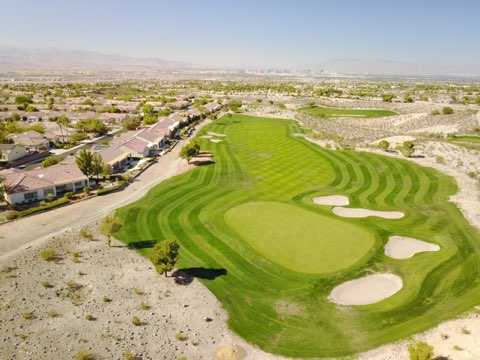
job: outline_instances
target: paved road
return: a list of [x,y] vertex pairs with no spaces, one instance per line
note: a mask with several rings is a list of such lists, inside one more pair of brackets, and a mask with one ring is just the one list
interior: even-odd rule
[[185,168],[185,161],[181,160],[178,155],[183,143],[179,143],[171,152],[159,158],[157,163],[153,164],[130,185],[122,191],[103,196],[96,197],[74,204],[0,225],[0,263],[6,259],[35,244],[45,241],[49,237],[69,229],[78,229],[85,225],[93,222],[102,218],[115,209],[141,198],[150,188],[162,181],[177,174]]

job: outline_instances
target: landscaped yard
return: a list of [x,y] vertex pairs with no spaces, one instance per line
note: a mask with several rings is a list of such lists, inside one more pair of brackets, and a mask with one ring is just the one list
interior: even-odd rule
[[309,115],[325,118],[348,117],[370,118],[391,116],[393,115],[397,115],[397,113],[389,110],[383,109],[356,109],[348,108],[330,107],[312,106],[308,106],[299,110]]
[[[454,317],[480,303],[480,234],[468,224],[459,211],[448,199],[457,190],[453,179],[430,168],[423,168],[411,162],[367,153],[323,149],[294,134],[301,132],[293,121],[233,115],[216,121],[202,130],[198,137],[202,148],[214,153],[216,164],[198,168],[162,183],[137,202],[118,210],[117,215],[125,224],[118,236],[124,242],[134,245],[142,255],[148,255],[154,243],[166,239],[177,239],[181,245],[180,268],[201,267],[221,276],[202,280],[223,304],[228,313],[230,327],[247,340],[270,352],[297,357],[345,356],[403,338]],[[371,305],[345,307],[334,304],[327,299],[333,288],[339,284],[371,273],[393,273],[403,278],[403,288],[390,298]],[[406,216],[395,220],[376,217],[344,218],[334,215],[330,206],[313,204],[312,198],[321,195],[344,195],[350,198],[351,207],[403,212]],[[408,259],[400,260],[385,256],[384,247],[390,235],[409,236],[438,244],[441,251],[420,253]],[[226,135],[219,144],[203,137],[208,131]]]

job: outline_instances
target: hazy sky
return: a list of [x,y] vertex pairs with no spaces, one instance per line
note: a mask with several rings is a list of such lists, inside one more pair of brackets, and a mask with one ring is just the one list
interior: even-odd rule
[[0,45],[41,48],[46,47],[92,50],[106,53],[139,56],[156,56],[171,60],[181,60],[200,64],[219,65],[271,65],[275,66],[317,64],[332,58],[385,59],[425,63],[480,64],[480,0],[330,0],[326,1],[318,0],[152,0],[0,0]]

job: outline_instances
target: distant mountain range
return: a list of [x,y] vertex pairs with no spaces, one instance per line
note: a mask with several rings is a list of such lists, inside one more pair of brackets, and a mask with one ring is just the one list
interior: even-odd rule
[[[50,71],[57,72],[87,71],[98,72],[168,72],[174,70],[188,70],[199,71],[204,70],[221,73],[224,69],[228,72],[243,71],[239,68],[216,66],[201,66],[186,62],[172,61],[154,57],[147,58],[118,55],[109,55],[94,51],[54,49],[50,48],[36,49],[27,49],[4,46],[0,46],[0,73],[17,72],[27,72],[38,73]],[[468,65],[449,65],[439,62],[432,64],[396,61],[381,59],[360,59],[345,58],[341,59],[334,59],[308,66],[293,65],[287,69],[266,68],[260,69],[253,66],[247,67],[243,70],[252,69],[259,70],[258,73],[274,74],[278,72],[290,73],[319,74],[374,76],[378,75],[389,76],[447,76],[480,77],[480,63]]]
[[183,68],[189,68],[193,65],[186,63],[166,60],[158,58],[141,58],[118,55],[109,55],[93,51],[73,50],[45,49],[23,49],[11,47],[0,46],[0,72],[19,71],[40,71],[44,70],[69,71],[130,71],[167,70]]

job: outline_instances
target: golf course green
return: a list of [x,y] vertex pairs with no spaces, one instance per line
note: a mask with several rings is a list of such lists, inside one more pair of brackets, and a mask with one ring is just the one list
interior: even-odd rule
[[[322,148],[298,136],[303,131],[294,121],[233,115],[214,121],[201,130],[197,137],[202,148],[214,154],[215,164],[200,167],[165,181],[151,190],[140,200],[115,212],[124,225],[117,237],[146,257],[155,243],[168,239],[177,240],[181,246],[180,269],[203,268],[200,279],[222,303],[229,316],[228,325],[240,336],[268,352],[294,357],[315,358],[347,356],[407,337],[471,309],[480,302],[480,234],[465,219],[457,207],[447,200],[458,191],[453,179],[430,168],[421,167],[409,161],[350,150],[336,151]],[[387,299],[370,305],[340,306],[329,301],[329,294],[337,285],[373,273],[392,273],[402,278],[403,288]],[[378,217],[345,218],[334,215],[331,206],[317,205],[311,199],[325,195],[345,195],[350,199],[350,207],[403,212],[405,217],[393,220]],[[419,253],[408,259],[394,259],[385,255],[384,246],[392,235],[417,238],[439,245],[440,251]],[[219,144],[201,137],[209,132],[225,135]]]
[[360,227],[329,216],[323,216],[296,206],[278,202],[249,202],[230,209],[225,216],[226,223],[264,257],[289,269],[300,272],[311,273],[330,273],[349,268],[366,255],[376,242],[373,233]]
[[300,109],[300,111],[312,116],[325,118],[348,117],[370,118],[391,116],[393,115],[397,115],[397,113],[389,110],[383,109],[361,109],[347,108],[333,107],[311,106]]

